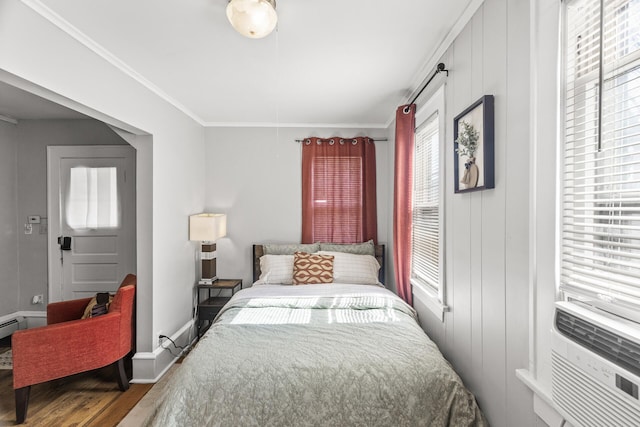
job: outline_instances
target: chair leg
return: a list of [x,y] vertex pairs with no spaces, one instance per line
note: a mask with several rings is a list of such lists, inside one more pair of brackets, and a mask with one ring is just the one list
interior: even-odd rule
[[126,374],[124,363],[124,358],[120,358],[117,362],[114,363],[118,385],[121,391],[125,391],[129,389],[129,381]]
[[27,386],[15,390],[15,396],[16,416],[17,424],[23,424],[26,418],[29,398],[31,386]]

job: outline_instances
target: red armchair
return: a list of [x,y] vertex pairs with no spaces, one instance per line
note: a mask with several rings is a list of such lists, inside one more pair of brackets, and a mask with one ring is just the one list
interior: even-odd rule
[[130,385],[124,367],[124,357],[132,350],[133,336],[133,320],[136,276],[129,274],[122,283],[109,307],[108,313],[97,317],[81,319],[84,311],[91,298],[52,303],[47,306],[47,326],[17,331],[12,335],[13,369],[13,386],[15,391],[16,417],[18,424],[23,423],[26,418],[30,389],[32,385],[103,367],[114,363],[119,388],[124,392]]

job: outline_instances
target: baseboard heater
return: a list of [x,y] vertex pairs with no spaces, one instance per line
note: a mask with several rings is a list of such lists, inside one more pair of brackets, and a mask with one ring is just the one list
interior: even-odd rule
[[552,337],[552,400],[571,417],[578,426],[591,427],[640,427],[640,331],[630,322],[619,321],[566,302],[557,302],[556,307],[555,319]]
[[24,328],[26,322],[24,317],[18,315],[18,317],[0,324],[0,339],[4,338],[10,335],[17,330]]

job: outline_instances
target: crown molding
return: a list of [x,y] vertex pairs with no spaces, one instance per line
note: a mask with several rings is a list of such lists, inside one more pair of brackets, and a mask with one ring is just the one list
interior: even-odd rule
[[123,61],[92,39],[44,4],[39,0],[20,0],[28,7],[71,37],[78,41],[90,50],[127,75],[159,97],[192,119],[200,125],[204,126],[204,121],[185,106],[170,96]]
[[203,126],[212,128],[221,127],[242,128],[240,127],[251,128],[259,127],[264,128],[325,128],[348,129],[361,129],[365,128],[372,129],[386,129],[388,125],[379,123],[375,124],[367,123],[286,123],[264,122],[205,122]]

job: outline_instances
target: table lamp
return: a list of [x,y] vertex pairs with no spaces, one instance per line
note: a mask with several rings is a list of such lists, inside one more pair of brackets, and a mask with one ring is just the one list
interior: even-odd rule
[[216,240],[226,235],[226,215],[222,214],[202,213],[203,214],[191,215],[189,218],[189,239],[193,241],[201,241],[201,250],[200,254],[201,262],[201,278],[198,284],[212,284],[217,279],[216,270]]

